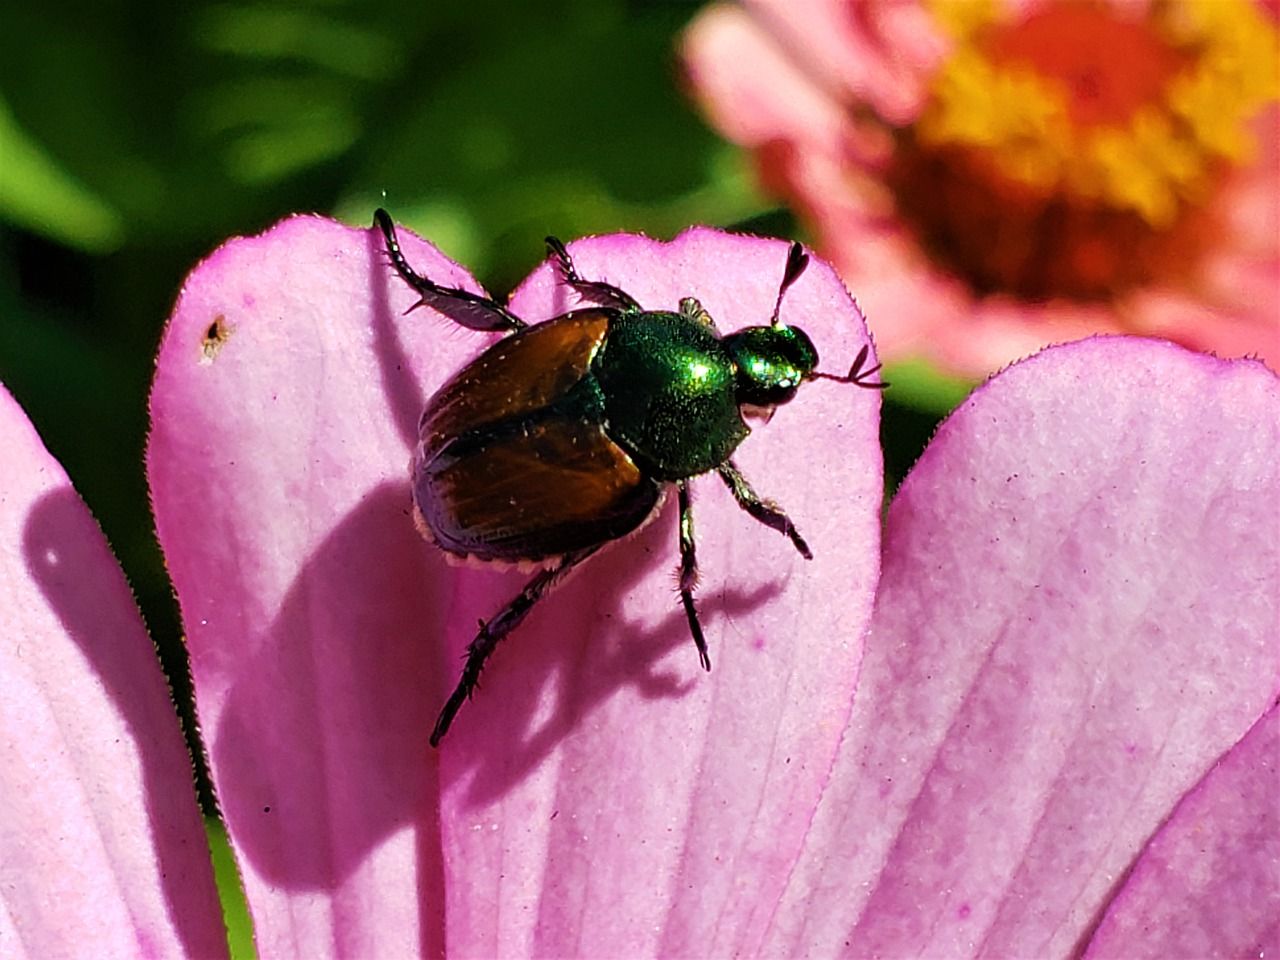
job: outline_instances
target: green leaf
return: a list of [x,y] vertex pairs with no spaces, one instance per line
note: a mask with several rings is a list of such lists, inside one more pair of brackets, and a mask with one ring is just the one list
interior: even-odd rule
[[97,253],[109,252],[122,244],[125,234],[125,223],[113,207],[73,175],[20,125],[4,99],[0,98],[0,204],[0,216],[15,224],[77,249]]
[[946,415],[967,397],[976,384],[972,381],[954,377],[943,373],[926,360],[920,359],[898,360],[885,366],[882,377],[891,384],[889,392],[895,403],[938,416]]

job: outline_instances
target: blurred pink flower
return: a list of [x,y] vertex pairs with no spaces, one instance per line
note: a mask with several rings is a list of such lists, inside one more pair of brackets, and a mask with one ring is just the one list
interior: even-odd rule
[[871,318],[882,360],[921,357],[960,375],[982,376],[1045,345],[1101,331],[1156,335],[1224,356],[1258,355],[1274,366],[1280,359],[1280,170],[1277,35],[1273,10],[1244,0],[1186,3],[1059,0],[858,0],[747,0],[712,5],[694,21],[682,52],[695,94],[721,133],[754,151],[765,186],[795,206]]
[[[217,251],[188,278],[159,352],[148,468],[158,529],[183,610],[202,734],[264,956],[1039,955],[1127,956],[1275,951],[1280,910],[1279,715],[1280,557],[1280,381],[1257,362],[1223,362],[1152,341],[1105,337],[1048,351],[991,379],[945,423],[892,503],[881,557],[876,395],[816,383],[743,444],[740,460],[759,487],[783,501],[815,547],[810,564],[744,516],[718,483],[697,484],[703,609],[717,670],[701,673],[672,590],[673,512],[588,566],[509,639],[438,753],[425,737],[475,622],[515,590],[522,576],[447,566],[411,529],[405,464],[421,400],[484,340],[421,310],[386,266],[375,234],[301,217]],[[223,952],[206,853],[176,720],[127,587],[86,509],[7,393],[0,394],[0,901],[0,956],[210,956]],[[667,244],[621,235],[573,243],[580,267],[663,307],[694,291],[727,329],[767,317],[785,244],[693,230]],[[867,334],[833,271],[816,261],[784,308],[815,337],[829,369],[846,366]],[[568,306],[544,265],[514,295],[514,310],[536,320]],[[475,289],[472,279],[428,245],[405,233],[406,253],[430,275]]]

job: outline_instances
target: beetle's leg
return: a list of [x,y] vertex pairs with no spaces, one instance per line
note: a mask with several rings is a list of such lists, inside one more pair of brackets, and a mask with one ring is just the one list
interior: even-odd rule
[[557,268],[564,282],[585,298],[601,306],[627,310],[638,310],[642,309],[635,299],[618,287],[603,281],[589,281],[580,277],[565,246],[555,237],[549,236],[544,238],[549,252],[555,260]]
[[696,609],[693,592],[697,584],[698,578],[695,541],[690,496],[687,484],[683,482],[677,484],[679,508],[679,534],[681,561],[679,572],[679,589],[692,636],[704,669],[710,671],[711,665],[707,646]]
[[385,237],[386,251],[392,265],[408,285],[418,292],[421,300],[410,309],[426,305],[459,324],[472,330],[512,332],[525,328],[526,323],[495,301],[462,289],[442,286],[417,273],[408,263],[400,249],[391,217],[384,209],[378,208],[374,214],[374,221]]
[[807,544],[785,512],[773,502],[760,498],[734,463],[730,460],[718,467],[717,471],[735,497],[739,505],[755,519],[788,537],[801,555],[807,559],[812,559],[813,555]]
[[429,739],[431,746],[436,747],[448,730],[457,712],[474,691],[485,663],[499,642],[522,622],[536,603],[577,565],[598,550],[597,546],[566,555],[555,566],[542,570],[531,579],[521,592],[487,622],[481,621],[479,633],[468,647],[464,668],[457,685],[442,709]]

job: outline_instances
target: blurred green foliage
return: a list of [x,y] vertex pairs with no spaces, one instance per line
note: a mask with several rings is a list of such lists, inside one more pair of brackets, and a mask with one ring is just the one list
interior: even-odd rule
[[[628,230],[668,237],[693,221],[794,235],[795,224],[754,191],[749,161],[706,128],[681,92],[674,42],[696,5],[615,0],[554,0],[532,5],[476,0],[465,4],[310,0],[293,4],[73,0],[58,4],[10,4],[0,43],[0,378],[18,398],[99,519],[129,575],[182,704],[189,698],[179,623],[151,526],[142,463],[148,390],[156,344],[184,274],[227,236],[258,232],[292,211],[321,211],[363,225],[379,203],[470,268],[491,290],[506,291],[540,258],[543,236]],[[893,407],[891,391],[886,436],[899,447],[890,453],[891,471],[899,477],[937,421]]]

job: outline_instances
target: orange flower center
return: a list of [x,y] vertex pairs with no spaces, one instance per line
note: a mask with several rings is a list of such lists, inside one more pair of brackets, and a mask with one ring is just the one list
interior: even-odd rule
[[1057,80],[1069,118],[1078,127],[1115,125],[1124,126],[1144,105],[1159,104],[1170,81],[1191,59],[1141,23],[1119,20],[1109,12],[1091,5],[1072,4],[1045,8],[1019,23],[993,26],[984,48],[991,62],[1012,72],[1024,68],[1033,70],[1046,84]]
[[1029,299],[1106,300],[1134,287],[1184,276],[1206,246],[1217,242],[1211,202],[1232,167],[1252,158],[1248,120],[1277,94],[1276,30],[1248,0],[1155,4],[1138,15],[1113,5],[1066,0],[1046,4],[1019,19],[1001,19],[978,0],[937,0],[935,16],[956,42],[950,57],[933,78],[930,100],[915,126],[900,131],[889,181],[902,214],[917,230],[928,249],[969,279],[978,293],[1006,292]]

